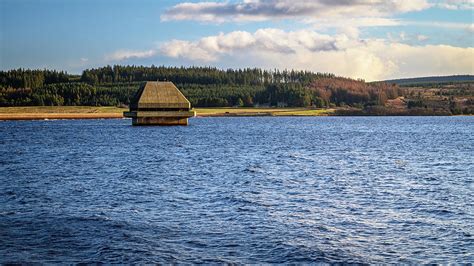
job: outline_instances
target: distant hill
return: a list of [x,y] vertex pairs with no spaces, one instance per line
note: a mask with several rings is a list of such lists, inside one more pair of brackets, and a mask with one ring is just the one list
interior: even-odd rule
[[451,83],[470,82],[474,82],[474,75],[454,75],[452,76],[438,76],[428,77],[410,78],[402,79],[386,80],[387,83],[392,84],[394,83],[401,86],[413,85],[430,84],[442,84]]

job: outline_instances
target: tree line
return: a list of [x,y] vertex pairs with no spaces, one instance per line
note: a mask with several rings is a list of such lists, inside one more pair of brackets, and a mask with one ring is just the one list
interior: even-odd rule
[[93,85],[111,83],[131,82],[142,81],[171,81],[177,84],[226,85],[243,85],[256,86],[275,83],[300,83],[307,84],[316,78],[325,77],[334,77],[334,74],[324,73],[316,73],[307,71],[283,70],[264,70],[257,68],[233,69],[222,70],[214,67],[180,67],[152,66],[148,67],[142,66],[124,66],[117,65],[84,70],[81,76],[81,81]]
[[120,66],[116,65],[84,70],[81,75],[71,75],[64,71],[19,69],[6,71],[0,71],[0,106],[56,105],[121,106],[130,104],[130,100],[143,82],[148,81],[173,81],[195,107],[262,106],[314,107],[376,105],[384,105],[386,100],[398,97],[401,93],[399,86],[382,83],[367,83],[362,80],[356,80],[338,77],[333,74],[291,70],[265,70],[257,68],[233,69],[224,70],[210,67]]

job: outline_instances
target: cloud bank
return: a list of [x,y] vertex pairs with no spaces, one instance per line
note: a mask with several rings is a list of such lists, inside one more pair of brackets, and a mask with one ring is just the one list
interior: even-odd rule
[[[152,57],[157,55],[172,58],[178,61],[190,61],[197,64],[209,64],[221,67],[260,67],[269,69],[278,68],[289,68],[333,73],[344,76],[355,78],[361,78],[371,81],[391,78],[436,75],[461,74],[474,74],[474,48],[466,48],[447,45],[408,45],[396,40],[374,39],[368,39],[362,40],[346,34],[341,34],[333,36],[321,34],[311,30],[287,31],[269,28],[257,30],[256,32],[237,31],[205,37],[194,41],[174,40],[162,44],[158,49],[140,52],[126,53],[121,52],[114,53],[115,58],[123,60],[133,56]],[[424,40],[426,36],[416,36]]]
[[192,20],[210,22],[243,21],[258,21],[274,19],[293,19],[316,18],[341,17],[349,15],[352,17],[388,16],[396,13],[402,13],[422,10],[431,6],[426,0],[314,0],[310,1],[302,0],[242,0],[235,2],[203,2],[195,3],[187,2],[176,5],[167,10],[160,18],[165,21],[172,20]]
[[207,62],[217,61],[221,56],[230,55],[238,55],[242,53],[255,52],[279,54],[295,54],[302,50],[315,52],[320,51],[325,51],[338,50],[337,43],[337,39],[328,35],[324,35],[308,30],[303,30],[292,32],[287,32],[277,29],[260,29],[253,34],[245,31],[236,31],[226,34],[221,33],[220,35],[206,37],[196,41],[189,41],[173,40],[161,46],[161,54],[169,57],[178,58],[183,58]]

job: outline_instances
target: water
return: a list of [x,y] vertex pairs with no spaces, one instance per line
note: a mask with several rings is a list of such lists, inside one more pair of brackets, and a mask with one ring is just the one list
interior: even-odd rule
[[22,121],[0,123],[0,263],[45,262],[101,262],[254,263],[346,262],[365,263],[437,263],[474,261],[474,170],[473,166],[474,142],[474,117],[332,117],[286,118],[258,117],[254,118],[195,118],[188,127],[132,127],[130,120]]

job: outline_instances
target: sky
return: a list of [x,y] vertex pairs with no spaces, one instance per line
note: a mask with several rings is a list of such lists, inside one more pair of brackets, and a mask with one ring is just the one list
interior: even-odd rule
[[408,77],[466,74],[474,74],[474,0],[271,0],[182,1],[166,0],[0,0],[0,70],[20,68],[65,70],[74,74],[80,74],[84,69],[117,64],[123,65],[212,66],[220,68],[237,68],[292,69],[334,73],[339,76],[364,79],[369,81]]

